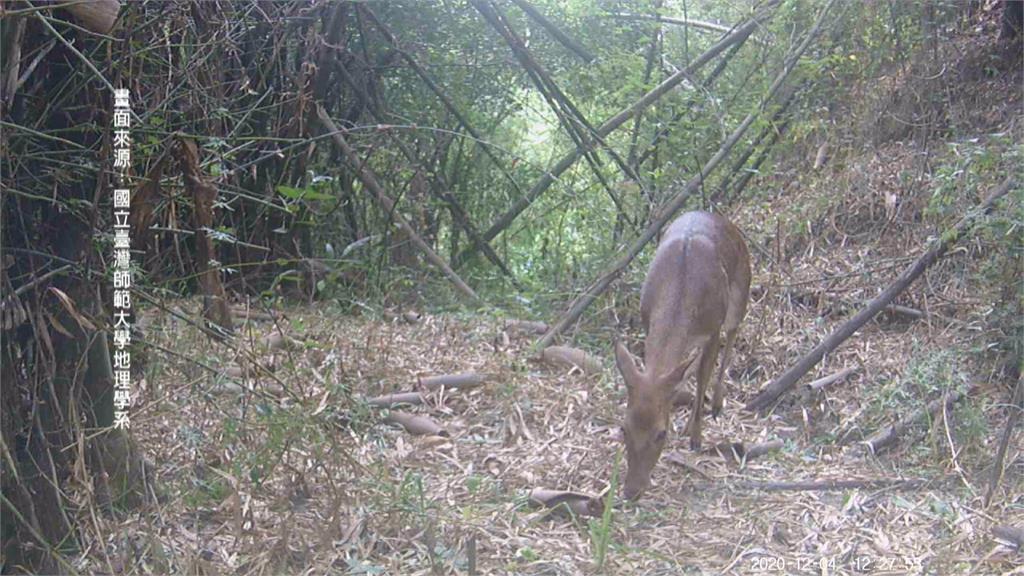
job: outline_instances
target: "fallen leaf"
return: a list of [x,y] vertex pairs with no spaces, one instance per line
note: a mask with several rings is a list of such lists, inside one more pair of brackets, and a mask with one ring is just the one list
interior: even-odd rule
[[85,317],[79,313],[68,295],[59,289],[51,286],[47,289],[56,296],[61,304],[77,323],[84,329],[95,331],[96,327]]
[[569,511],[576,516],[600,516],[603,512],[603,501],[593,496],[577,492],[539,488],[535,488],[530,492],[529,499],[532,504],[552,509],[551,513],[568,516],[570,515]]

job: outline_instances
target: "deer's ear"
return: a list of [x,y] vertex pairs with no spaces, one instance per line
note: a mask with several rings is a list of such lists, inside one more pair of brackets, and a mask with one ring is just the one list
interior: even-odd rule
[[696,360],[700,353],[700,349],[698,347],[690,354],[688,358],[684,360],[674,368],[660,377],[659,382],[665,383],[667,385],[675,385],[681,382],[691,364]]
[[632,389],[640,377],[640,375],[632,356],[621,342],[615,342],[615,349],[616,365],[622,375],[627,389]]

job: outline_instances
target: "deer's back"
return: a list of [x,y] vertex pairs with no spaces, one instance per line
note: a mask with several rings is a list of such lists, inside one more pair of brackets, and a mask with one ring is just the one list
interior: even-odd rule
[[699,211],[684,213],[669,226],[658,247],[642,291],[641,310],[645,326],[650,329],[653,315],[656,321],[675,325],[692,324],[720,327],[728,307],[728,292],[732,284],[749,285],[749,257],[739,230],[723,216]]

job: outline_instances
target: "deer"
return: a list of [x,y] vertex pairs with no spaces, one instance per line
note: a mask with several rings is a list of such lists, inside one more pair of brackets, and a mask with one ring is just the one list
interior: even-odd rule
[[691,412],[687,427],[691,450],[700,450],[705,394],[718,356],[721,331],[725,332],[724,348],[711,402],[711,415],[716,418],[722,410],[724,399],[723,380],[729,365],[739,326],[746,313],[751,277],[749,253],[739,229],[723,216],[695,210],[681,215],[668,228],[658,246],[641,290],[641,319],[646,335],[644,346],[644,368],[640,370],[621,340],[615,343],[616,364],[627,388],[627,405],[622,430],[627,456],[627,470],[623,491],[628,500],[636,500],[651,485],[651,475],[664,447],[674,402],[690,395],[681,388],[693,364],[696,369],[696,390],[690,401]]

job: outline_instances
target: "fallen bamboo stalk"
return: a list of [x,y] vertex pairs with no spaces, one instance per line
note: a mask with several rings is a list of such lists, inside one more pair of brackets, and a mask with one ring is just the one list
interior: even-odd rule
[[763,411],[770,407],[784,394],[793,388],[798,380],[823,359],[825,355],[835,349],[887,306],[929,267],[941,258],[956,241],[968,231],[969,226],[978,217],[988,213],[999,199],[1006,195],[1015,185],[1013,177],[1009,177],[984,200],[978,209],[967,214],[953,227],[945,232],[889,286],[851,319],[835,330],[832,334],[804,356],[788,370],[764,388],[745,408],[749,411]]
[[483,384],[486,380],[485,376],[474,372],[464,372],[455,374],[441,375],[423,378],[420,380],[420,384],[426,391],[433,391],[443,387],[450,389],[467,389],[477,387]]
[[600,498],[587,494],[577,492],[539,488],[535,488],[530,492],[529,501],[533,505],[551,509],[554,514],[582,516],[601,516],[604,506]]
[[231,312],[242,321],[275,321],[277,317],[272,314],[262,311],[237,307],[233,307]]
[[382,407],[390,407],[401,404],[418,405],[423,403],[424,399],[421,393],[417,392],[399,392],[366,399],[366,403],[373,406]]
[[409,433],[415,435],[423,435],[448,437],[449,433],[435,421],[427,416],[399,411],[391,411],[385,419],[386,422],[399,424]]
[[1001,438],[984,500],[984,507],[988,508],[992,497],[1002,477],[1005,457],[1013,431],[1024,410],[1024,378],[1018,377],[1013,395],[1011,399],[1007,420]]
[[782,448],[785,443],[781,440],[774,440],[766,442],[748,445],[741,442],[722,442],[705,450],[705,453],[716,454],[723,458],[733,460],[738,463],[755,459]]
[[466,545],[466,552],[467,572],[468,576],[477,576],[477,558],[476,533],[469,535]]
[[855,367],[849,367],[840,371],[813,381],[805,386],[809,391],[818,392],[831,385],[845,379],[859,370]]
[[772,441],[751,445],[746,451],[744,458],[748,460],[762,456],[774,451],[779,450],[784,446],[784,442],[781,440],[772,440]]
[[925,312],[918,309],[900,305],[890,304],[883,309],[888,313],[905,317],[914,320],[918,320],[922,319],[926,316]]
[[746,490],[777,491],[831,491],[861,489],[874,490],[886,489],[913,490],[920,489],[938,482],[942,479],[910,479],[888,478],[877,478],[875,479],[836,479],[801,481],[758,482],[754,481],[736,483],[731,487]]
[[[484,384],[486,376],[473,372],[455,374],[434,376],[421,379],[419,384],[425,392],[431,392],[443,387],[454,389],[469,389]],[[416,405],[423,404],[425,399],[423,393],[415,391],[397,392],[369,398],[365,400],[367,404],[378,407],[390,407],[402,404]]]
[[1024,527],[1020,527],[1005,525],[998,525],[992,528],[992,533],[998,540],[1005,541],[1019,550],[1024,549]]
[[542,358],[549,363],[553,364],[580,368],[585,374],[596,374],[602,372],[602,365],[599,359],[588,353],[580,349],[563,346],[550,346],[543,351]]
[[510,320],[505,323],[506,331],[516,334],[532,334],[541,335],[549,329],[549,325],[547,323],[540,321],[518,320]]
[[929,402],[927,406],[916,410],[907,418],[898,420],[892,424],[883,428],[863,442],[867,451],[871,453],[876,453],[895,443],[912,427],[934,417],[941,410],[945,410],[973,391],[975,385],[971,385],[966,392],[954,391],[946,392],[942,397]]
[[278,349],[282,349],[297,348],[301,346],[300,342],[284,334],[276,330],[266,335],[259,340],[259,346],[270,351]]
[[664,460],[669,463],[676,465],[684,469],[697,475],[706,480],[713,480],[713,477],[701,470],[700,467],[690,461],[692,457],[680,452],[670,452],[664,455]]

